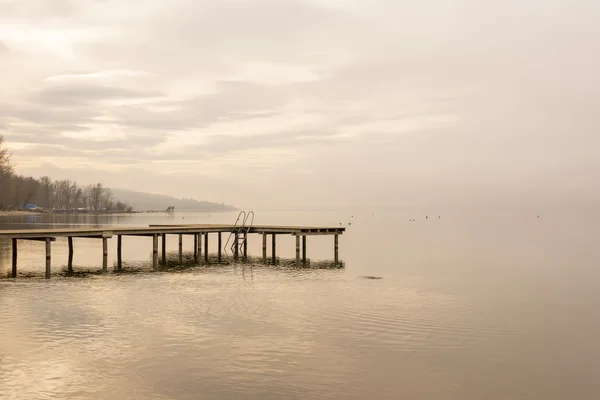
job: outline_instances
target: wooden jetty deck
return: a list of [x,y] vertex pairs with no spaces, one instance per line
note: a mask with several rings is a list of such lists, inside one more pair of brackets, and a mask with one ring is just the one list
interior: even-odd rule
[[[122,227],[116,226],[97,228],[39,229],[11,230],[0,230],[0,239],[4,238],[12,240],[12,277],[17,278],[18,256],[18,240],[44,241],[46,245],[46,279],[51,277],[51,244],[59,237],[66,237],[68,241],[69,252],[68,259],[68,272],[73,272],[74,238],[94,238],[102,240],[103,258],[102,267],[103,271],[108,271],[108,240],[117,236],[117,269],[122,270],[122,258],[123,236],[140,236],[153,237],[152,266],[155,270],[166,263],[166,235],[179,235],[179,259],[181,264],[183,259],[182,235],[194,235],[194,261],[202,265],[204,255],[204,262],[208,263],[209,259],[208,254],[209,234],[217,235],[218,245],[217,261],[221,262],[223,252],[231,244],[234,260],[239,261],[240,252],[244,261],[248,260],[247,247],[247,237],[251,234],[262,235],[262,256],[263,262],[267,263],[267,237],[271,235],[271,262],[276,263],[276,235],[293,235],[296,239],[296,264],[300,266],[307,261],[306,246],[307,236],[325,235],[334,236],[334,262],[339,263],[339,236],[345,232],[345,227],[292,226],[258,225],[243,227],[238,225],[216,224],[195,224],[191,225],[155,225],[136,227]],[[161,250],[161,260],[159,260],[159,237],[162,243]],[[223,234],[229,234],[225,245],[223,241]],[[202,252],[202,242],[206,251]]]

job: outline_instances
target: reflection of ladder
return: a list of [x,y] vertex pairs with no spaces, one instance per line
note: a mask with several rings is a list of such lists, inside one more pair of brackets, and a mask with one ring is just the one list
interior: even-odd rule
[[227,249],[230,249],[234,256],[234,259],[237,260],[241,252],[246,259],[247,253],[244,251],[247,247],[247,240],[248,234],[253,225],[254,219],[254,212],[250,210],[247,214],[245,211],[241,211],[238,215],[237,219],[224,247],[225,252],[227,253]]

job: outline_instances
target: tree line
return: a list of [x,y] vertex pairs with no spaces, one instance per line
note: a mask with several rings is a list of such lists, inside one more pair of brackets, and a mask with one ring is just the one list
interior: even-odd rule
[[0,210],[16,210],[25,208],[29,203],[47,209],[71,210],[76,209],[122,211],[131,211],[131,207],[124,203],[115,200],[111,190],[98,183],[94,185],[80,186],[75,182],[68,180],[53,181],[50,177],[45,176],[38,179],[16,174],[7,148],[4,141],[4,137],[0,134]]

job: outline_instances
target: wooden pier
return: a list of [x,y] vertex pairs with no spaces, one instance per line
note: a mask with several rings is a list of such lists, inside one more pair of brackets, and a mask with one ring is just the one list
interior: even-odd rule
[[[6,230],[0,231],[0,238],[12,239],[12,278],[17,278],[18,260],[18,240],[40,241],[45,242],[46,255],[45,272],[46,279],[51,277],[51,244],[59,237],[66,237],[68,241],[68,272],[73,273],[74,238],[93,238],[102,240],[102,271],[108,271],[108,240],[117,237],[117,270],[122,270],[122,261],[123,236],[135,236],[152,237],[152,266],[156,271],[161,265],[166,265],[166,245],[167,235],[178,235],[178,241],[179,263],[183,264],[183,235],[194,235],[194,261],[199,264],[208,263],[209,234],[216,235],[218,242],[217,260],[221,263],[222,255],[228,242],[224,245],[222,235],[226,234],[233,239],[232,249],[234,261],[239,261],[240,251],[243,261],[248,261],[247,246],[247,239],[250,234],[262,235],[262,259],[263,263],[268,263],[267,244],[267,238],[271,236],[271,257],[272,263],[276,263],[276,236],[281,235],[290,235],[295,236],[296,246],[296,265],[300,266],[307,263],[307,236],[334,236],[333,254],[335,263],[339,263],[338,247],[339,237],[346,229],[342,227],[273,226],[254,226],[242,228],[236,225],[151,225],[147,227],[121,227],[61,229],[44,229]],[[159,237],[162,243],[159,261]]]

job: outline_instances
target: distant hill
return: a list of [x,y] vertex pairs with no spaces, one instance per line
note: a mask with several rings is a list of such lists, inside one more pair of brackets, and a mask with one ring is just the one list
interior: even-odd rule
[[232,211],[237,209],[233,206],[205,201],[200,201],[193,199],[179,199],[165,195],[138,192],[126,189],[111,189],[114,196],[116,198],[132,207],[135,211],[156,210],[165,210],[170,206],[174,206],[176,211],[202,211],[209,212]]

